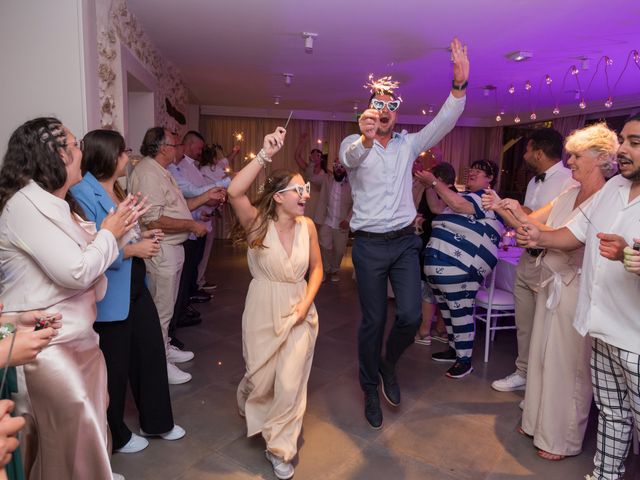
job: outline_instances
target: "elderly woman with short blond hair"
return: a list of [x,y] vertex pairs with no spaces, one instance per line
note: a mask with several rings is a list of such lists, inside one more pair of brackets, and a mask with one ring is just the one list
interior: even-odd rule
[[[581,451],[592,398],[590,367],[591,340],[588,336],[582,337],[573,327],[584,247],[568,252],[549,249],[540,257],[542,268],[531,339],[525,399],[520,433],[532,437],[540,457],[549,460],[561,460],[568,456],[578,455]],[[534,224],[545,231],[563,226],[577,215],[582,215],[595,194],[616,171],[617,135],[602,122],[575,131],[566,139],[565,148],[570,155],[567,164],[579,185],[567,189],[546,206],[528,215],[524,213],[517,201],[509,199],[500,200],[493,194],[483,196],[483,206],[497,211],[510,225],[517,227],[526,223]]]

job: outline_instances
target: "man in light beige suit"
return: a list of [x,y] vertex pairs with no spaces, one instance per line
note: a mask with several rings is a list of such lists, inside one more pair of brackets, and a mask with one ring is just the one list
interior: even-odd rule
[[209,200],[208,193],[186,200],[167,168],[176,158],[176,150],[181,146],[171,132],[161,127],[155,127],[147,130],[140,150],[145,157],[135,167],[128,178],[129,192],[140,192],[147,197],[151,207],[140,220],[145,229],[162,229],[165,235],[160,244],[160,253],[154,257],[145,260],[148,276],[149,288],[157,308],[166,348],[168,379],[170,384],[178,384],[190,381],[191,375],[179,369],[173,364],[191,360],[194,355],[190,352],[180,350],[170,343],[168,332],[172,317],[184,260],[183,244],[191,234],[201,237],[207,234],[207,225],[192,219],[191,211]]
[[319,227],[319,239],[324,271],[327,278],[334,282],[339,281],[338,272],[347,246],[349,230],[349,222],[351,218],[353,202],[350,187],[344,166],[336,159],[333,169],[333,173],[324,173],[313,219]]

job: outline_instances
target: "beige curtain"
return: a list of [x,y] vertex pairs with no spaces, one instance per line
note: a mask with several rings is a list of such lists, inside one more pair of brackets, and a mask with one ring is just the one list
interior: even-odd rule
[[553,119],[552,123],[553,127],[565,137],[567,136],[575,130],[581,128],[585,125],[586,115],[577,115],[575,116],[565,117]]

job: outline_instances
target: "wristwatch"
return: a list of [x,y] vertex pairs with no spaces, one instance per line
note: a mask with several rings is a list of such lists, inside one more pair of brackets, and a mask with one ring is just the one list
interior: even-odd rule
[[466,81],[461,85],[456,85],[454,80],[452,80],[452,89],[461,91],[466,89],[468,85],[468,81]]

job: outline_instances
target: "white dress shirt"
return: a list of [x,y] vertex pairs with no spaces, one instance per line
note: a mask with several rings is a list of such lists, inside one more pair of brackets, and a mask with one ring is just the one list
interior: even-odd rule
[[534,211],[542,208],[567,189],[578,184],[572,177],[571,171],[563,165],[562,161],[558,161],[557,163],[545,171],[545,177],[543,181],[536,182],[534,177],[531,178],[527,186],[525,197],[524,205]]
[[380,233],[398,230],[412,223],[416,215],[412,192],[412,166],[415,159],[420,153],[439,142],[455,125],[464,108],[466,97],[457,98],[450,94],[435,118],[417,133],[394,132],[385,149],[376,139],[372,148],[364,148],[360,134],[350,135],[343,140],[340,149],[341,162],[347,169],[353,197],[353,214],[350,224],[351,229]]
[[575,237],[586,245],[582,269],[582,276],[574,326],[581,335],[588,334],[616,347],[638,354],[640,353],[640,276],[626,271],[622,262],[608,260],[599,254],[599,240],[595,235],[600,232],[621,235],[629,245],[633,245],[633,238],[640,238],[640,196],[629,202],[631,182],[618,174],[608,181],[605,185],[594,197],[591,203],[567,225]]

